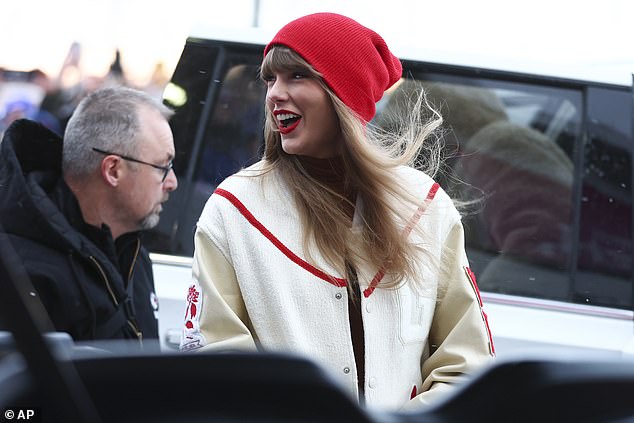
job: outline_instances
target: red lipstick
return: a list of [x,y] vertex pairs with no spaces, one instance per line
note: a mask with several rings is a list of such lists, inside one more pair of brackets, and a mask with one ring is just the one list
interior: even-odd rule
[[279,109],[281,110],[275,110],[273,113],[276,119],[276,123],[279,130],[281,134],[286,135],[295,130],[301,120],[301,115],[295,113],[287,110]]

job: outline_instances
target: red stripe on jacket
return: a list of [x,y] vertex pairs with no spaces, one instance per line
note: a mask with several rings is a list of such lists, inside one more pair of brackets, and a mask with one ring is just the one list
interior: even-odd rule
[[277,238],[260,222],[256,219],[241,201],[236,198],[233,194],[223,189],[218,188],[213,192],[223,197],[230,201],[247,220],[250,223],[260,232],[276,247],[287,257],[292,261],[309,272],[323,280],[336,286],[342,287],[347,285],[347,280],[331,276],[313,266],[296,255]]
[[464,266],[464,270],[475,293],[478,301],[482,317],[488,337],[490,354],[495,357],[495,347],[493,342],[492,335],[489,324],[487,315],[483,308],[483,304],[480,293],[479,288],[477,284],[475,275],[470,267]]
[[[437,192],[440,187],[438,183],[434,183],[430,189],[423,204],[420,205],[406,226],[403,231],[403,236],[407,237],[419,220],[428,206],[434,198]],[[367,298],[372,294],[384,276],[385,272],[384,268],[381,268],[374,277],[369,286],[364,290],[363,295]]]
[[[347,286],[347,280],[334,277],[318,269],[301,258],[294,253],[277,238],[260,222],[253,215],[240,200],[236,198],[233,194],[223,189],[219,188],[213,192],[219,195],[230,201],[247,220],[253,226],[261,233],[290,260],[314,275],[327,282],[339,287]],[[403,232],[403,236],[407,237],[435,196],[439,188],[439,183],[434,183],[430,189],[423,204],[421,204],[406,227]],[[363,293],[366,298],[372,294],[386,273],[381,267]]]

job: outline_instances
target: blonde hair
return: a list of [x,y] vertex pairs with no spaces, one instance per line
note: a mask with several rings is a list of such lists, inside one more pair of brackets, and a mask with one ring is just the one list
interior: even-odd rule
[[[336,112],[345,144],[342,155],[345,192],[353,191],[363,202],[362,228],[358,234],[350,230],[350,218],[341,206],[342,202],[354,206],[350,201],[310,176],[296,156],[285,153],[282,148],[280,135],[271,112],[267,107],[264,133],[265,141],[264,157],[267,171],[275,169],[280,173],[294,194],[304,228],[303,241],[305,253],[310,260],[310,245],[312,241],[329,265],[349,277],[347,263],[355,267],[364,263],[383,268],[387,277],[379,285],[385,288],[398,286],[404,278],[416,279],[421,269],[415,266],[420,262],[420,245],[413,245],[402,232],[421,201],[405,189],[394,170],[399,166],[407,165],[416,167],[433,176],[442,160],[440,143],[427,143],[442,123],[442,117],[427,104],[423,90],[413,100],[410,113],[401,123],[399,131],[387,133],[369,124],[365,125],[331,90],[312,66],[287,47],[275,46],[266,54],[261,67],[261,75],[265,80],[276,71],[300,71],[316,79],[328,94]],[[425,146],[431,147],[424,156],[419,155]],[[427,110],[430,114],[423,117],[422,110]]]

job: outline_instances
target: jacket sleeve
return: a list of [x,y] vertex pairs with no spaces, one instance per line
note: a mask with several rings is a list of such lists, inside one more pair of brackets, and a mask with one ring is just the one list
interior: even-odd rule
[[413,410],[436,401],[452,389],[452,385],[463,380],[464,376],[470,374],[488,364],[495,355],[486,315],[483,310],[479,292],[472,272],[469,267],[464,245],[464,231],[461,223],[458,219],[452,226],[443,247],[442,259],[439,265],[444,269],[439,282],[437,303],[429,335],[430,356],[422,363],[422,372],[423,382],[420,394],[416,396],[403,407],[407,410]]
[[235,272],[232,265],[207,233],[199,227],[196,232],[194,241],[195,247],[192,271],[193,280],[187,294],[187,305],[185,317],[185,324],[181,340],[181,350],[187,351],[197,349],[208,351],[231,350],[256,350],[256,344],[250,328],[250,324]]

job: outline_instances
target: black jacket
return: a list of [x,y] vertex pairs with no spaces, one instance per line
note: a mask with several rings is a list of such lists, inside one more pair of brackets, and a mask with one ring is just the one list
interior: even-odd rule
[[120,338],[145,339],[158,337],[158,301],[155,294],[151,263],[148,253],[141,245],[140,233],[131,233],[123,235],[114,241],[106,224],[99,228],[84,223],[77,199],[61,177],[62,139],[38,123],[19,119],[8,128],[0,145],[0,222],[10,241],[20,258],[56,329],[70,333],[75,340],[112,339]]

